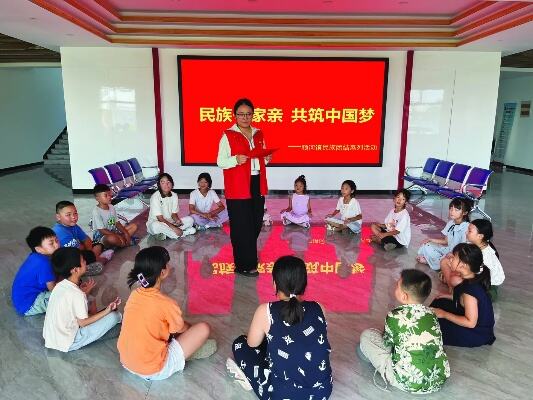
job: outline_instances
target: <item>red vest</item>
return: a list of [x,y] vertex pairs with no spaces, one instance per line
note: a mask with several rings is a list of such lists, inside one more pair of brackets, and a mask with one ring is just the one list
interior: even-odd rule
[[[251,199],[250,189],[251,171],[251,160],[249,157],[244,164],[229,168],[223,170],[224,177],[225,197],[228,199]],[[231,156],[239,155],[247,155],[250,151],[250,146],[248,141],[242,133],[231,130],[226,130],[225,133],[227,137],[231,151]],[[260,170],[260,192],[264,197],[268,191],[266,175],[265,163],[263,158],[259,158]],[[257,131],[253,137],[254,148],[263,148],[263,135],[262,131]]]

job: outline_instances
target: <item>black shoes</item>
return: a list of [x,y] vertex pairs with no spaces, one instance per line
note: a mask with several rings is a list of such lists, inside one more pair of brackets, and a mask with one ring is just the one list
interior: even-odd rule
[[259,276],[259,272],[256,270],[239,270],[235,269],[235,273],[236,273],[243,276],[250,277],[255,277]]

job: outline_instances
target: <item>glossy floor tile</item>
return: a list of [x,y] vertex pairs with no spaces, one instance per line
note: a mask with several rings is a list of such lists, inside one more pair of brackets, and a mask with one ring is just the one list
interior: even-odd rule
[[[328,318],[334,376],[333,399],[405,399],[413,397],[395,390],[383,392],[372,384],[373,371],[357,359],[354,349],[361,331],[368,327],[382,327],[386,312],[395,305],[393,286],[403,268],[425,268],[413,262],[418,244],[428,235],[437,236],[447,220],[448,200],[430,197],[410,208],[412,223],[412,240],[410,248],[386,253],[351,234],[327,234],[321,221],[323,216],[335,207],[336,196],[313,198],[313,226],[309,231],[293,226],[284,227],[279,222],[279,210],[286,207],[287,199],[279,196],[267,198],[267,207],[275,222],[274,226],[263,228],[259,239],[260,253],[260,276],[254,280],[233,274],[230,242],[227,228],[199,233],[181,240],[157,242],[145,236],[146,211],[140,202],[121,203],[118,208],[120,213],[139,224],[142,240],[138,246],[118,251],[102,276],[96,277],[98,285],[92,294],[100,306],[120,295],[125,301],[129,294],[126,278],[138,249],[156,244],[165,246],[170,251],[173,274],[163,285],[164,290],[178,301],[190,322],[205,320],[211,324],[220,349],[212,358],[188,363],[184,371],[163,382],[148,383],[131,375],[120,366],[115,340],[104,341],[70,354],[44,350],[42,335],[43,317],[24,318],[16,315],[11,304],[10,293],[13,276],[28,252],[24,239],[30,228],[40,224],[51,226],[54,222],[54,206],[57,201],[73,197],[67,189],[50,177],[40,168],[31,170],[0,177],[2,197],[0,236],[0,313],[0,399],[254,399],[253,395],[242,390],[225,373],[225,359],[231,354],[230,343],[238,335],[246,332],[257,304],[274,299],[270,271],[276,258],[285,254],[297,254],[308,263],[309,282],[306,297],[323,303]],[[430,397],[436,399],[527,399],[533,390],[533,362],[531,357],[533,320],[533,239],[533,213],[530,206],[533,195],[533,177],[509,172],[494,174],[483,207],[492,216],[495,229],[495,240],[507,277],[495,307],[497,321],[495,345],[476,349],[447,348],[453,374],[442,391]],[[365,221],[362,237],[368,237],[368,223],[384,218],[392,204],[389,196],[358,196]],[[94,202],[91,195],[74,197],[80,216],[80,224],[85,230]],[[434,294],[445,289],[433,275]],[[186,196],[181,196],[182,210],[186,209]]]

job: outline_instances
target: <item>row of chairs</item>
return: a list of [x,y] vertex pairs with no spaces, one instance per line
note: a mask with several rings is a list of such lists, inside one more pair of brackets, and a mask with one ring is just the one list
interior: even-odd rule
[[[113,203],[115,204],[123,200],[138,197],[142,202],[146,204],[139,196],[145,192],[156,187],[159,170],[157,166],[141,166],[137,158],[132,158],[127,160],[122,161],[112,164],[108,164],[103,167],[93,168],[88,171],[94,179],[95,184],[104,184],[110,187],[113,193]],[[143,168],[148,169],[154,169],[157,171],[156,175],[149,177],[145,177],[143,173]]]
[[[463,198],[471,200],[474,206],[473,209],[478,211],[490,221],[490,216],[479,208],[479,202],[487,187],[488,181],[493,171],[485,169],[433,158],[428,158],[424,167],[407,167],[404,176],[404,180],[410,182],[409,190],[417,188],[421,190],[425,194],[432,192],[451,199],[456,198]],[[410,170],[423,168],[420,176],[416,176],[410,172]]]

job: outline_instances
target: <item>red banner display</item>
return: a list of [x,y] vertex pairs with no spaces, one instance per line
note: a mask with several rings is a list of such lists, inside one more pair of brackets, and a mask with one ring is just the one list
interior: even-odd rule
[[269,58],[178,56],[182,165],[216,165],[219,140],[223,132],[234,124],[233,106],[236,100],[243,97],[249,98],[255,106],[252,125],[263,130],[267,147],[275,150],[270,166],[382,166],[382,161],[388,63],[387,58]]

